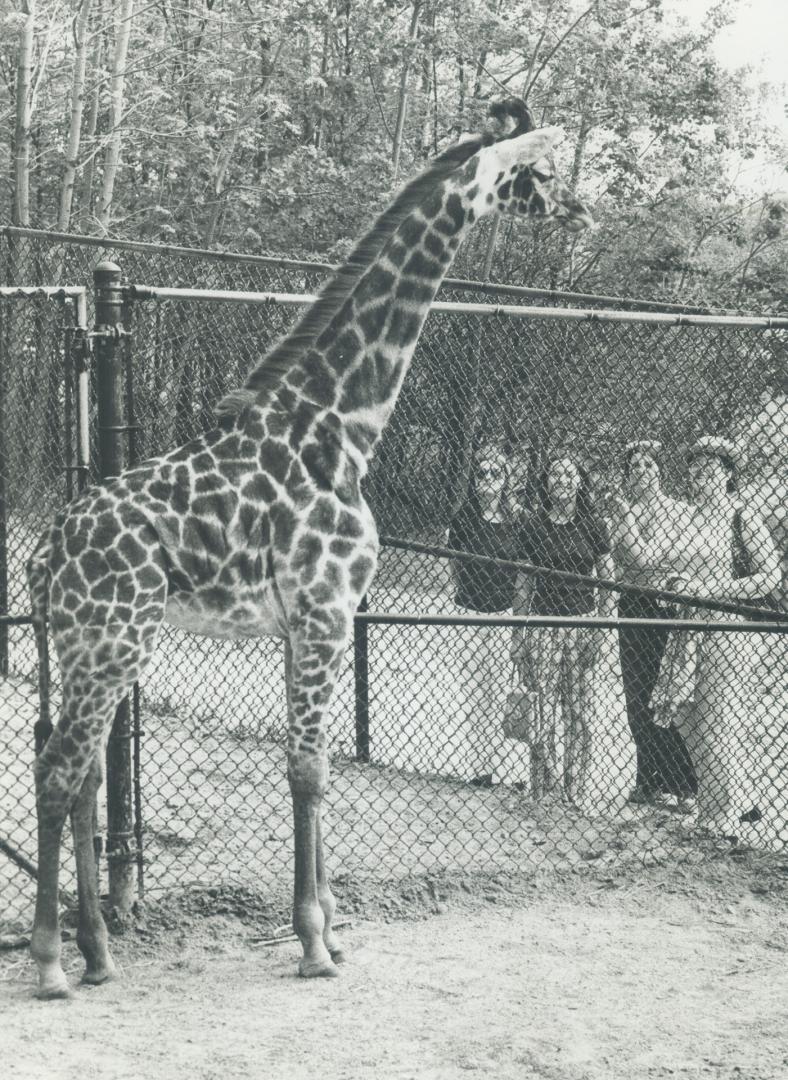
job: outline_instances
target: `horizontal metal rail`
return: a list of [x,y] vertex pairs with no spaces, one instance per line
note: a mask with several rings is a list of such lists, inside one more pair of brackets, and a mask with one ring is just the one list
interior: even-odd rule
[[[339,268],[338,264],[273,256],[247,254],[116,239],[84,236],[76,234],[29,229],[9,226],[0,231],[10,237],[20,237],[86,246],[105,250],[132,251],[170,257],[182,257],[227,263],[246,264],[330,274]],[[523,297],[539,298],[558,302],[573,301],[584,303],[621,304],[646,310],[677,311],[696,313],[709,313],[709,309],[697,306],[580,292],[554,290],[456,278],[445,278],[442,287],[451,289]]]
[[9,299],[26,299],[35,298],[76,301],[78,304],[81,298],[86,298],[87,290],[85,286],[0,286],[0,298]]
[[622,581],[558,570],[519,560],[506,560],[442,546],[428,545],[389,536],[380,536],[382,546],[466,562],[475,562],[481,565],[490,565],[577,584],[584,584],[614,592],[625,593],[678,605],[751,617],[760,621],[768,618],[776,623],[788,623],[788,614],[747,604],[716,600],[712,598],[702,599],[683,593],[637,585]]
[[358,622],[385,625],[539,627],[557,627],[618,629],[622,627],[652,628],[688,631],[727,631],[765,633],[788,633],[788,623],[772,622],[738,622],[719,620],[711,621],[680,619],[652,619],[612,618],[596,616],[554,616],[489,614],[483,615],[425,614],[409,615],[370,611],[356,613],[355,618]]
[[[596,310],[568,308],[547,308],[511,305],[434,301],[430,310],[486,316],[584,322],[617,322],[672,326],[708,326],[750,329],[788,329],[788,316],[759,317],[747,316],[678,314],[663,312]],[[255,305],[272,305],[295,306],[311,304],[317,299],[316,295],[308,294],[155,287],[133,284],[126,287],[129,299],[162,301],[173,300],[206,301],[217,303],[243,303]]]
[[113,251],[130,251],[153,254],[167,257],[178,256],[194,259],[205,259],[226,263],[260,264],[286,268],[332,272],[333,264],[307,260],[219,251],[215,250],[93,236],[55,231],[30,229],[8,225],[0,230],[0,235],[81,246]]
[[131,300],[147,300],[164,301],[173,300],[206,301],[218,303],[242,303],[263,306],[267,305],[304,306],[316,301],[317,296],[311,294],[270,292],[154,287],[136,284],[132,284],[125,287],[126,296]]
[[[496,614],[467,616],[448,614],[421,614],[409,615],[370,611],[360,611],[355,614],[356,621],[366,623],[404,625],[460,625],[479,626],[490,625],[513,626],[559,626],[611,628],[630,627],[712,631],[721,630],[788,633],[788,622],[767,621],[749,622],[688,620],[684,619],[654,619],[618,618],[595,616],[520,616]],[[12,616],[0,615],[0,625],[32,625],[31,616]]]

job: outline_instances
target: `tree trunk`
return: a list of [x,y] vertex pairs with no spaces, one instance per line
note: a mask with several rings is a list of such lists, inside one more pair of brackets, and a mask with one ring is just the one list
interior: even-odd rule
[[225,193],[227,173],[241,132],[254,121],[261,109],[264,92],[275,71],[284,46],[284,39],[281,40],[271,61],[270,68],[259,90],[243,108],[239,108],[235,123],[230,131],[225,144],[219,151],[212,170],[214,203],[204,241],[206,248],[213,245],[221,217],[225,207]]
[[421,0],[414,0],[408,42],[401,72],[397,114],[392,151],[393,178],[396,183],[399,169],[402,141],[407,105],[407,91],[409,70],[414,47],[416,41],[421,10]]
[[93,192],[97,151],[96,139],[101,95],[103,56],[103,39],[100,29],[103,5],[102,0],[97,0],[97,6],[94,10],[93,25],[95,43],[92,63],[95,79],[95,87],[91,100],[86,123],[84,143],[90,150],[81,185],[81,195],[78,213],[84,229],[84,222],[93,216]]
[[425,51],[422,61],[421,86],[423,102],[423,113],[420,143],[418,149],[421,157],[428,158],[431,154],[433,143],[433,138],[432,134],[434,126],[432,102],[434,92],[433,78],[436,74],[434,37],[436,16],[434,4],[425,21],[426,28],[431,37],[429,51]]
[[97,219],[105,233],[108,233],[112,207],[115,180],[120,162],[122,143],[122,119],[124,100],[126,63],[134,5],[134,0],[120,0],[120,11],[115,33],[115,49],[112,66],[110,88],[110,138],[105,158],[103,182]]
[[[326,22],[323,33],[322,52],[320,71],[321,78],[326,82],[328,74],[330,47],[330,28],[332,16],[331,2],[329,3],[327,13]],[[314,144],[316,149],[320,149],[323,141],[323,131],[325,115],[325,109],[321,107],[316,123],[314,137]],[[325,87],[318,95],[322,106],[325,99]]]
[[75,52],[71,99],[70,122],[67,143],[65,167],[62,186],[58,224],[59,231],[67,232],[70,222],[81,138],[84,102],[88,31],[90,14],[92,0],[81,0],[79,11],[74,26]]
[[14,151],[14,183],[13,224],[27,228],[30,224],[30,197],[29,193],[30,175],[31,114],[32,110],[31,90],[36,8],[36,0],[22,0],[22,12],[26,17],[20,33],[18,55],[16,93],[16,117]]
[[491,273],[493,260],[501,218],[500,213],[496,213],[492,218],[489,231],[483,268],[482,281],[489,281]]

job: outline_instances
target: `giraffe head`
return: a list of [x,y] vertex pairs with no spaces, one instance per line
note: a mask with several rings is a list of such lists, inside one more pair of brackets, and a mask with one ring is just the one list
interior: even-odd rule
[[563,136],[563,130],[557,127],[547,127],[506,138],[480,150],[477,179],[483,204],[479,207],[479,213],[495,211],[555,219],[571,231],[579,231],[593,225],[593,218],[589,209],[570,189],[557,173],[551,150]]

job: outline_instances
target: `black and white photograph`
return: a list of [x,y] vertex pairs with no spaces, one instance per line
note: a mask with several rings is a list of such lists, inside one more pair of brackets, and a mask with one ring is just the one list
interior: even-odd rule
[[788,1044],[788,4],[775,0],[0,0],[0,1074],[16,1080],[787,1080]]

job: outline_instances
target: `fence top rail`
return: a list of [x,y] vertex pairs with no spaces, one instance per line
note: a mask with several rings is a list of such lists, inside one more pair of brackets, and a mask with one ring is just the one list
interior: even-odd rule
[[[574,309],[441,301],[434,301],[431,307],[432,311],[472,314],[489,317],[521,318],[584,322],[620,322],[672,326],[703,326],[757,329],[788,329],[788,316],[762,316],[701,315],[661,312]],[[255,304],[306,305],[314,302],[317,296],[310,294],[156,287],[132,284],[127,287],[127,295],[133,300],[184,300]]]
[[75,300],[87,295],[87,290],[85,286],[0,286],[0,297],[10,299],[45,298],[59,300]]
[[60,243],[123,251],[132,251],[166,256],[180,256],[196,259],[207,259],[219,262],[258,264],[296,269],[330,272],[335,269],[334,264],[303,259],[289,259],[284,257],[247,254],[181,246],[59,232],[55,231],[30,229],[12,226],[6,226],[0,232],[10,237],[23,237]]
[[788,624],[776,622],[681,619],[636,619],[594,616],[552,616],[489,614],[467,615],[420,613],[411,615],[376,611],[356,612],[355,621],[375,625],[476,626],[526,627],[533,626],[614,629],[629,627],[665,629],[697,632],[724,631],[788,634]]
[[[0,230],[5,235],[81,245],[98,248],[131,251],[228,263],[258,265],[330,274],[338,268],[338,264],[304,259],[291,259],[280,256],[257,255],[137,241],[87,236],[75,234],[8,226]],[[580,303],[618,304],[639,309],[702,314],[710,314],[712,308],[599,294],[545,289],[494,282],[449,277],[442,282],[444,288],[520,297],[540,298],[558,302],[574,301]]]

